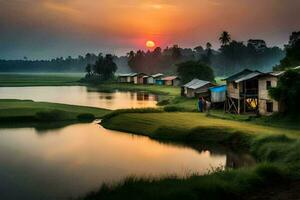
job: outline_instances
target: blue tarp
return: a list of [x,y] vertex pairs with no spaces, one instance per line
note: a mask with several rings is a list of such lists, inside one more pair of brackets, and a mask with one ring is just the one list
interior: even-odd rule
[[226,99],[226,94],[227,86],[225,85],[220,85],[222,86],[217,86],[209,88],[209,89],[211,92],[211,102],[213,103],[217,103],[224,102]]
[[217,92],[215,93],[222,92],[223,92],[227,90],[227,86],[226,85],[222,85],[220,86],[211,87],[208,89],[212,92]]

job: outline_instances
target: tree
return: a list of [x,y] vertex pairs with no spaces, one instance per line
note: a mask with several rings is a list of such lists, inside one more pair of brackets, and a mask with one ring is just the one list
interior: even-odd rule
[[286,71],[284,75],[279,79],[277,87],[273,88],[271,88],[269,92],[271,97],[279,102],[280,102],[280,112],[282,112],[286,114],[292,114],[299,115],[300,109],[299,103],[300,97],[300,72],[295,70],[288,70],[290,71]]
[[172,48],[172,58],[175,60],[179,60],[182,56],[181,51],[178,45],[174,45]]
[[285,48],[286,52],[286,56],[280,61],[280,65],[275,67],[275,70],[283,70],[288,68],[295,67],[300,65],[300,31],[298,32],[293,32],[291,36],[290,35],[289,43]]
[[203,53],[204,50],[202,46],[200,45],[194,48],[194,50],[198,53],[200,54]]
[[225,46],[229,44],[231,40],[231,36],[230,35],[227,31],[223,31],[221,34],[221,37],[220,35],[219,40],[222,46]]
[[209,42],[207,42],[206,45],[206,50],[211,50],[212,46],[213,45]]
[[197,78],[201,80],[212,81],[214,81],[214,75],[213,71],[211,67],[203,63],[194,61],[186,61],[188,62],[184,62],[177,65],[177,72],[179,76],[180,76],[183,83],[186,83],[190,81],[195,78]]
[[206,51],[205,49],[206,54],[203,54],[201,57],[200,61],[204,63],[204,64],[211,65],[212,57],[213,53],[212,52],[212,44],[209,42],[207,42],[206,45]]
[[86,71],[88,76],[90,76],[92,71],[92,65],[91,64],[87,64],[86,69],[85,67],[85,71]]
[[[105,81],[110,80],[113,76],[117,69],[117,66],[113,60],[114,59],[112,55],[111,54],[107,54],[104,58],[100,53],[96,62],[93,66],[90,65],[95,75],[99,76],[99,77],[101,81]],[[87,67],[88,68],[89,64]]]

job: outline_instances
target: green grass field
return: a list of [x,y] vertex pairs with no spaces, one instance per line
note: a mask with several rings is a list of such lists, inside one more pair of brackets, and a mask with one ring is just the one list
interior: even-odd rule
[[17,86],[15,87],[24,86],[64,86],[73,85],[77,85],[81,84],[78,81],[84,76],[83,74],[69,73],[64,74],[62,73],[47,73],[29,74],[23,73],[25,74],[6,74],[0,73],[0,87],[10,87]]
[[[46,114],[45,118],[47,119],[47,113],[50,113],[49,120],[48,122],[55,121],[63,121],[78,120],[78,116],[82,114],[91,114],[96,118],[100,118],[109,113],[109,110],[90,107],[69,105],[64,104],[41,102],[36,102],[29,100],[19,100],[5,99],[0,101],[0,123],[12,122],[16,123],[21,122],[28,122],[39,121],[40,119],[38,114]],[[54,115],[54,119],[51,118],[51,114]]]
[[172,96],[179,96],[180,94],[180,87],[168,86],[150,85],[139,85],[124,83],[104,83],[106,84],[101,84],[97,85],[98,88],[104,90],[116,90],[114,89],[129,91],[145,91],[154,93],[158,94],[162,94]]
[[190,130],[196,128],[214,128],[222,130],[227,130],[232,132],[236,131],[259,136],[262,135],[281,135],[283,134],[289,137],[295,138],[296,137],[300,137],[300,130],[294,129],[280,128],[268,126],[261,125],[245,122],[236,121],[221,119],[211,118],[202,113],[184,112],[166,112],[162,113],[126,113],[117,115],[104,121],[104,125],[112,129],[121,129],[128,132],[139,133],[150,136],[155,133],[157,129],[170,127],[174,130]]

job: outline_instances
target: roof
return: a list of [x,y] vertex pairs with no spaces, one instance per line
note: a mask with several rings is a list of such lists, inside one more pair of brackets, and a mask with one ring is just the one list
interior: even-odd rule
[[190,89],[197,89],[202,87],[206,85],[211,83],[212,82],[196,79],[194,79],[188,83],[183,86]]
[[198,79],[193,79],[193,80],[189,82],[182,86],[184,87],[188,87],[194,84],[199,81],[201,80]]
[[246,69],[229,77],[223,80],[226,80],[228,82],[235,82],[237,83],[248,80],[263,74],[262,72],[255,70],[257,71],[248,70],[250,69]]
[[211,87],[208,89],[212,91],[210,92],[217,92],[215,93],[226,91],[227,90],[227,86],[225,85],[222,85],[218,86]]
[[162,78],[162,80],[169,81],[177,79],[179,79],[179,77],[177,76],[170,76]]
[[240,78],[253,72],[252,70],[246,69],[240,72],[230,76],[223,80],[229,81],[228,82],[236,81],[235,80]]
[[134,76],[138,74],[136,73],[128,73],[124,74],[120,74],[117,76],[121,77],[125,77]]
[[286,72],[284,71],[277,71],[268,73],[266,73],[273,76],[277,76],[275,77],[280,76]]
[[256,71],[255,71],[251,73],[241,77],[238,79],[234,80],[234,82],[238,83],[244,81],[249,80],[263,74],[263,73]]
[[165,75],[161,73],[157,73],[157,74],[150,75],[154,78],[160,77]]

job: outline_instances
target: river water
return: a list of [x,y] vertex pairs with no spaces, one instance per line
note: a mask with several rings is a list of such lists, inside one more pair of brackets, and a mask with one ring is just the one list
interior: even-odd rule
[[[191,173],[203,174],[214,168],[236,167],[251,164],[253,160],[247,155],[236,154],[228,150],[193,146],[188,146],[171,143],[163,143],[145,137],[105,129],[97,123],[93,123],[58,126],[58,128],[46,129],[42,127],[0,128],[0,199],[14,200],[21,199],[39,200],[66,199],[70,197],[76,197],[98,188],[104,182],[110,183],[119,181],[129,176],[147,177],[152,176],[156,177],[170,175],[186,176]],[[37,101],[44,101],[91,106],[113,109],[136,107],[156,107],[157,96],[147,93],[123,92],[105,93],[83,87],[18,87],[0,88],[0,99],[31,99]]]

